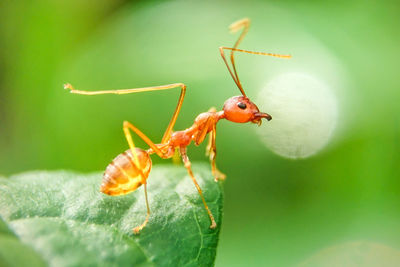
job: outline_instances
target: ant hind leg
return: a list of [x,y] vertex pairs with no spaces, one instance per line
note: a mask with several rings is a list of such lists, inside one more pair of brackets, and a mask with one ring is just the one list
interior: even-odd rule
[[[123,128],[125,136],[129,145],[133,158],[133,164],[136,165],[137,169],[139,170],[140,165],[138,157],[132,137],[129,131],[129,122],[124,122]],[[133,229],[134,234],[138,234],[146,225],[149,219],[150,215],[150,211],[147,192],[147,183],[146,179],[141,172],[140,172],[142,179],[142,183],[144,186],[145,199],[147,212],[146,217],[142,224],[134,228]]]

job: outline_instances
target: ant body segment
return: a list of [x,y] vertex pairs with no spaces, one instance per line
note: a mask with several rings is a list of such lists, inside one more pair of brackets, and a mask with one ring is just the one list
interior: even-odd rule
[[[243,50],[237,48],[248,30],[250,23],[249,19],[245,18],[232,24],[229,30],[236,32],[243,28],[242,32],[233,47],[219,47],[220,52],[229,72],[242,95],[232,97],[226,100],[221,111],[212,108],[207,112],[199,114],[191,127],[181,131],[172,131],[180,111],[186,91],[186,85],[181,83],[141,88],[95,91],[86,91],[76,90],[71,84],[65,84],[64,88],[72,93],[86,95],[113,94],[124,94],[181,88],[181,92],[174,112],[160,143],[156,144],[131,123],[127,121],[123,121],[123,130],[130,148],[117,156],[106,168],[100,189],[103,193],[114,196],[127,194],[135,190],[143,184],[147,211],[146,217],[142,224],[132,229],[135,234],[139,233],[146,225],[149,219],[150,211],[147,194],[147,180],[152,166],[150,155],[155,153],[160,157],[165,159],[173,157],[177,148],[188,172],[202,200],[211,222],[210,228],[216,228],[216,223],[192,171],[191,164],[187,155],[187,147],[192,141],[197,145],[201,144],[209,133],[209,139],[206,152],[210,160],[212,173],[216,181],[225,179],[226,175],[219,171],[216,165],[216,125],[220,119],[225,119],[237,123],[245,123],[250,122],[260,125],[263,118],[269,121],[273,118],[267,113],[260,112],[257,106],[247,97],[241,84],[235,66],[234,51],[252,54],[271,56],[282,58],[288,58],[292,56]],[[130,131],[134,132],[148,144],[150,148],[146,150],[135,147]],[[224,50],[230,50],[230,59],[233,71],[231,69],[225,57]]]

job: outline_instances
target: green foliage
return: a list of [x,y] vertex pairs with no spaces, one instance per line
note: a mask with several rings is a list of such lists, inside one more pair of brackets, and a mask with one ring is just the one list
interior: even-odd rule
[[51,266],[206,266],[213,265],[220,228],[222,208],[222,187],[214,181],[206,165],[193,165],[197,180],[204,191],[206,200],[215,217],[218,227],[213,230],[209,228],[210,222],[199,196],[191,180],[187,176],[185,168],[181,166],[170,166],[154,167],[148,181],[148,189],[151,212],[150,221],[138,236],[132,233],[132,228],[138,225],[144,220],[146,212],[143,188],[124,196],[113,197],[102,194],[98,191],[102,176],[99,172],[87,175],[64,171],[43,172],[37,171],[14,176],[8,179],[0,177],[0,215],[4,221],[0,221],[0,266],[43,266],[44,262]]

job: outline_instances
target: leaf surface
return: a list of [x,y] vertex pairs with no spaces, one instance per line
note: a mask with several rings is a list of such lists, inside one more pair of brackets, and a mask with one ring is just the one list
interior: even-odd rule
[[148,191],[151,213],[149,222],[139,235],[134,235],[131,230],[145,219],[146,211],[143,188],[124,196],[111,197],[98,192],[102,177],[101,173],[86,174],[64,171],[38,171],[25,173],[8,178],[0,178],[0,215],[3,220],[0,225],[0,263],[4,263],[8,266],[19,266],[11,261],[10,254],[22,261],[27,260],[30,266],[142,266],[210,266],[214,263],[220,228],[223,196],[221,185],[214,182],[208,166],[194,163],[193,168],[197,179],[204,192],[206,200],[219,226],[215,229],[209,229],[210,222],[201,200],[184,167],[167,165],[154,167],[148,179]]

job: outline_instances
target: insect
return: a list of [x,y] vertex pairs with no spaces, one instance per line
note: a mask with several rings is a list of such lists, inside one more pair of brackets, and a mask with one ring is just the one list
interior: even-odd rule
[[[94,91],[88,91],[76,90],[71,84],[65,84],[64,88],[75,94],[88,95],[111,94],[125,94],[181,88],[181,91],[176,108],[160,142],[156,144],[129,121],[123,121],[123,131],[130,148],[117,156],[107,167],[104,174],[100,190],[105,194],[113,196],[122,195],[132,192],[143,184],[144,190],[147,214],[142,224],[132,229],[135,234],[139,233],[147,224],[150,216],[150,211],[147,193],[147,181],[152,165],[150,154],[156,154],[163,159],[172,158],[178,149],[185,167],[199,194],[210,219],[210,228],[216,228],[216,223],[214,217],[209,208],[193,173],[187,153],[187,147],[192,141],[197,145],[201,144],[209,134],[208,144],[206,148],[206,153],[209,157],[212,174],[216,181],[223,180],[227,177],[216,167],[216,125],[222,118],[237,123],[245,123],[250,122],[260,125],[263,118],[269,121],[273,118],[267,113],[260,112],[257,106],[247,97],[237,74],[234,57],[234,52],[241,52],[258,55],[272,56],[282,58],[288,58],[292,56],[244,50],[237,48],[249,29],[250,21],[247,17],[230,25],[230,30],[234,33],[243,29],[233,47],[219,47],[220,54],[230,74],[242,95],[232,97],[226,100],[221,111],[212,108],[206,112],[199,114],[195,119],[193,125],[183,131],[174,131],[173,128],[180,112],[186,91],[186,85],[182,83],[177,83],[165,85],[141,88]],[[149,147],[147,150],[136,148],[130,130],[146,142]],[[231,68],[229,65],[224,53],[225,50],[230,50]]]

